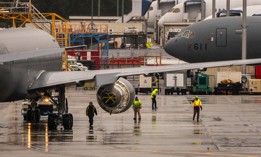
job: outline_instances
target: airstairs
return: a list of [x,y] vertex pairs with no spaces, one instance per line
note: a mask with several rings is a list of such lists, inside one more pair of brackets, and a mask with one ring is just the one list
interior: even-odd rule
[[31,23],[36,27],[46,31],[47,32],[51,34],[52,34],[51,29],[51,21],[46,19],[46,17],[40,12],[31,4],[31,9],[30,7],[31,13]]

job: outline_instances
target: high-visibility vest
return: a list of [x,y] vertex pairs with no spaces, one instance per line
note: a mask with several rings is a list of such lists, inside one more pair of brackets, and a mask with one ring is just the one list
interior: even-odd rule
[[132,107],[135,108],[142,108],[142,104],[140,100],[134,100]]
[[158,90],[156,89],[154,89],[151,94],[151,98],[155,98],[155,96]]
[[194,107],[198,107],[202,106],[202,104],[199,98],[198,100],[194,100],[193,105],[194,103]]

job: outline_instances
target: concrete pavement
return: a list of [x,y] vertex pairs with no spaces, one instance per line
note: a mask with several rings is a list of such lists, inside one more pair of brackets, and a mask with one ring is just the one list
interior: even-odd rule
[[[193,95],[158,95],[157,100],[159,109],[156,112],[151,110],[151,101],[149,95],[140,94],[139,97],[143,103],[142,115],[142,119],[140,123],[133,122],[133,110],[131,109],[121,114],[111,115],[105,112],[98,106],[96,98],[96,91],[85,91],[81,89],[68,88],[66,94],[69,101],[69,110],[74,116],[74,125],[72,131],[64,131],[59,126],[57,131],[48,131],[46,121],[48,119],[44,116],[38,124],[30,124],[24,123],[20,112],[21,106],[20,102],[0,104],[0,113],[2,116],[0,120],[0,151],[1,157],[8,156],[29,156],[33,155],[40,156],[92,156],[96,157],[113,156],[125,157],[148,156],[152,157],[165,156],[174,156],[181,157],[194,156],[198,157],[211,156],[259,156],[261,152],[261,96],[257,95],[249,96],[214,96],[216,95],[199,96],[203,103],[203,109],[200,123],[192,122],[192,116],[193,108],[191,102]],[[89,101],[93,101],[98,110],[98,115],[94,119],[94,127],[91,131],[88,126],[88,120],[85,114],[86,105]]]

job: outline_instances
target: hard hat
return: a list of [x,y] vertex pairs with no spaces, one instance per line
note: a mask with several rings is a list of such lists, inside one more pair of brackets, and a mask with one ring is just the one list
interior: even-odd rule
[[195,96],[195,98],[198,98],[198,96]]
[[155,89],[155,91],[158,91],[158,89]]

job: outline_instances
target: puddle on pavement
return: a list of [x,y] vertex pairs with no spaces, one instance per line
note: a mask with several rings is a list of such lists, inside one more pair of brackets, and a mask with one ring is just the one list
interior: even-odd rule
[[212,119],[215,121],[221,121],[223,120],[219,117],[216,117]]

